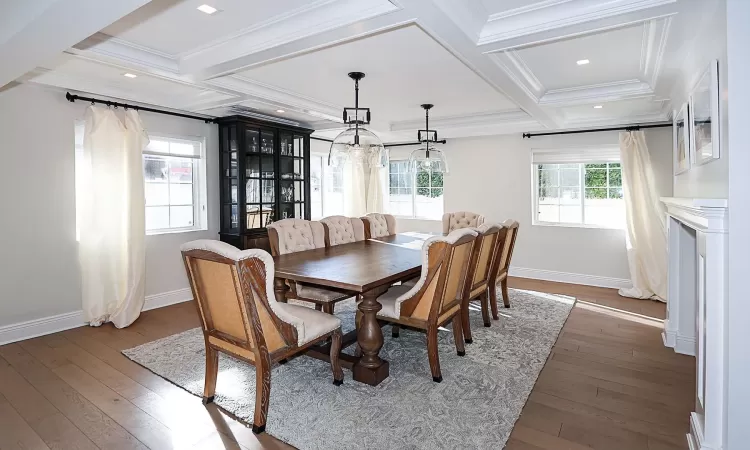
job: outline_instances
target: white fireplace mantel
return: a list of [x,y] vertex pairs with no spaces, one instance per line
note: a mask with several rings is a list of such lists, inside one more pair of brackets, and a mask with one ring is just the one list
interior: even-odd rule
[[666,205],[668,230],[668,272],[667,317],[665,321],[663,337],[665,345],[673,348],[676,352],[696,356],[696,405],[690,419],[691,428],[688,440],[691,449],[718,450],[725,448],[723,429],[725,424],[726,396],[725,374],[726,360],[724,341],[726,317],[726,260],[728,233],[728,199],[713,199],[665,197],[660,200]]

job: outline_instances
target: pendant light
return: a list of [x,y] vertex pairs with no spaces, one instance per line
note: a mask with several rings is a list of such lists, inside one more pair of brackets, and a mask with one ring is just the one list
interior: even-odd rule
[[433,145],[438,141],[437,134],[437,130],[429,130],[429,110],[435,105],[429,104],[422,104],[421,107],[425,110],[426,120],[426,128],[423,130],[418,130],[418,141],[423,144],[417,149],[412,152],[409,159],[409,170],[413,172],[423,171],[447,174],[449,172],[447,162],[443,152]]
[[339,167],[348,162],[369,168],[376,167],[384,167],[388,165],[388,153],[379,137],[367,129],[363,125],[369,125],[371,117],[369,108],[360,108],[358,99],[359,81],[366,76],[361,72],[351,72],[347,75],[355,81],[355,108],[344,108],[343,114],[344,124],[350,125],[348,129],[342,132],[333,140],[329,152],[329,166]]

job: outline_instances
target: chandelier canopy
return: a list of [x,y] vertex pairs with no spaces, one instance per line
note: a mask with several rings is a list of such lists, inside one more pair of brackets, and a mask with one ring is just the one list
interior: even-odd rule
[[358,99],[359,81],[366,76],[361,72],[351,72],[347,75],[355,81],[355,108],[344,108],[343,115],[344,124],[350,125],[348,129],[342,132],[333,140],[329,152],[329,165],[336,167],[344,165],[348,162],[369,167],[384,167],[388,165],[388,152],[377,135],[363,127],[370,124],[371,116],[369,108],[360,108]]
[[411,153],[408,166],[409,170],[415,173],[421,171],[433,172],[447,174],[449,171],[446,159],[443,152],[433,145],[438,142],[437,131],[429,129],[429,110],[435,105],[429,104],[422,104],[421,107],[425,109],[426,119],[426,126],[424,130],[418,130],[418,140],[422,145]]

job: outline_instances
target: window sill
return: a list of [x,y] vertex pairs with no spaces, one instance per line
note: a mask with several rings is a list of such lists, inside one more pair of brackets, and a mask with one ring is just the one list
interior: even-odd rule
[[158,230],[154,230],[146,231],[146,236],[153,236],[169,234],[178,234],[196,232],[207,231],[207,227],[190,227],[192,228],[170,229]]
[[618,230],[623,231],[626,229],[623,227],[612,227],[601,225],[586,224],[566,223],[543,222],[537,221],[533,221],[532,226],[552,227],[567,228],[576,228],[593,229],[614,230]]

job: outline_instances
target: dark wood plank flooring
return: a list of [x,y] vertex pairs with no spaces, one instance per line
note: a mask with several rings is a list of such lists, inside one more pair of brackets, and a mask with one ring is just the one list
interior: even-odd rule
[[[109,324],[98,328],[83,327],[0,347],[0,449],[190,449],[271,449],[290,448],[267,434],[256,435],[212,404],[204,408],[200,400],[124,357],[119,351],[198,326],[198,317],[191,302],[145,312],[133,326],[119,331]],[[693,408],[694,360],[663,347],[660,336],[665,310],[664,304],[621,298],[614,290],[512,278],[511,287],[575,296],[579,300],[561,333],[505,448],[522,450],[537,449],[668,450],[687,449],[688,415]]]

